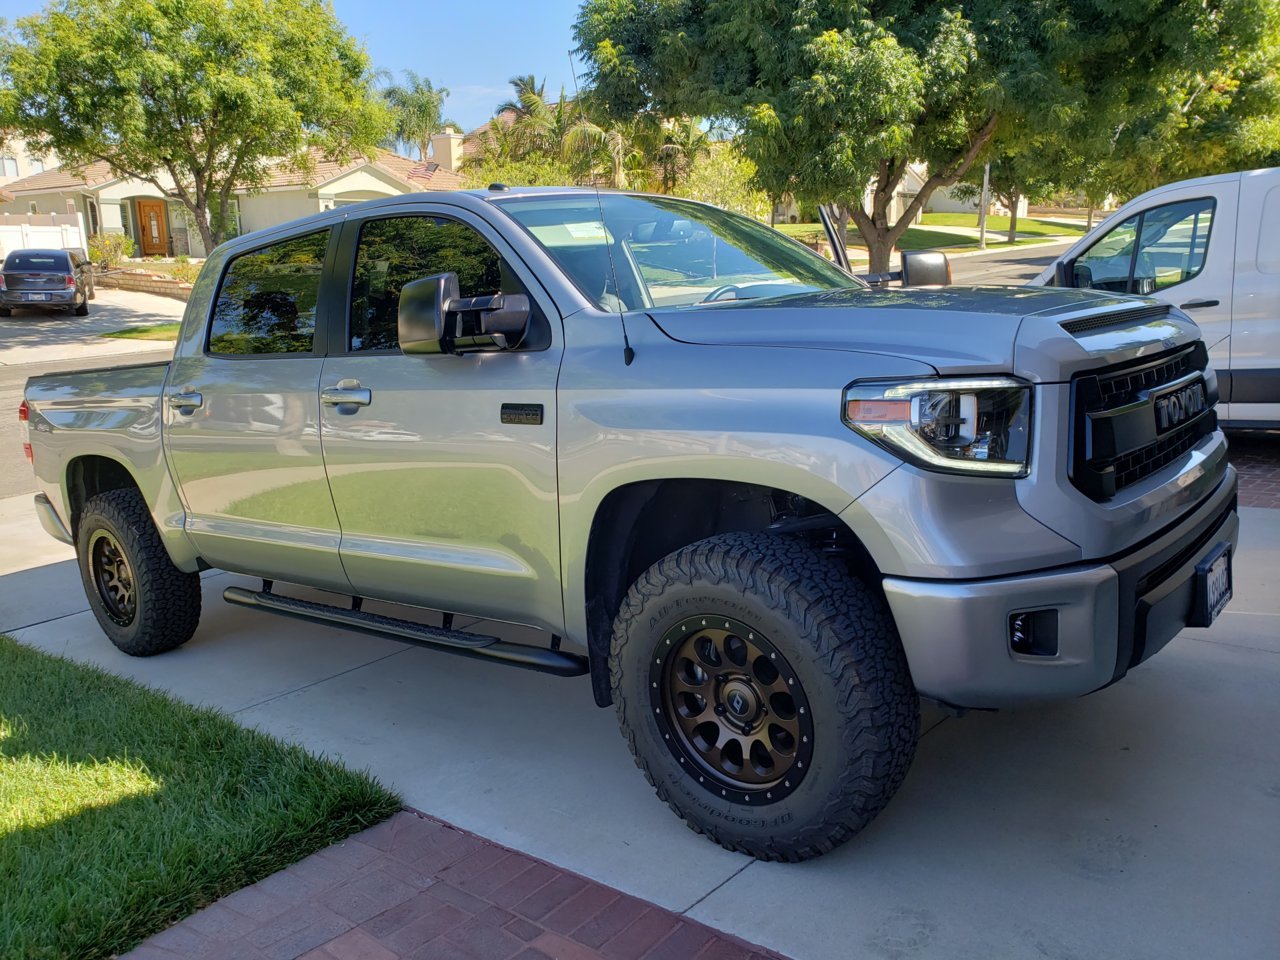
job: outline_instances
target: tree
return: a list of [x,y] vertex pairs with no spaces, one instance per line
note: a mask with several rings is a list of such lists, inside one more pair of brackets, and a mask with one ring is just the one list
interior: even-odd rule
[[[574,33],[596,95],[615,115],[649,109],[663,115],[695,115],[729,119],[742,127],[746,152],[756,165],[758,182],[767,193],[842,204],[868,244],[872,271],[886,270],[892,248],[936,189],[959,182],[985,152],[1014,152],[1035,138],[1072,135],[1093,149],[1100,137],[1084,138],[1081,131],[1103,128],[1127,106],[1150,110],[1152,92],[1190,75],[1211,76],[1235,50],[1257,50],[1274,18],[1274,0],[1036,0],[955,0],[949,4],[919,0],[585,0]],[[912,161],[927,163],[927,180],[893,223],[888,211]]]
[[674,189],[676,195],[709,203],[762,221],[769,216],[772,205],[768,196],[755,186],[756,167],[743,153],[739,144],[732,141],[709,142],[707,148],[697,155],[686,178]]
[[209,251],[225,236],[233,188],[259,186],[283,156],[305,170],[310,147],[337,161],[372,152],[391,126],[388,110],[372,90],[369,59],[321,0],[62,0],[41,14],[18,20],[16,33],[0,40],[0,127],[21,133],[36,152],[55,151],[69,167],[104,160],[117,174],[148,182],[185,205]]
[[419,77],[413,70],[404,70],[404,84],[392,84],[384,89],[383,94],[392,111],[394,126],[393,136],[396,142],[408,144],[417,149],[420,159],[426,160],[432,136],[453,123],[443,117],[443,103],[450,93],[445,87],[435,87],[429,78]]

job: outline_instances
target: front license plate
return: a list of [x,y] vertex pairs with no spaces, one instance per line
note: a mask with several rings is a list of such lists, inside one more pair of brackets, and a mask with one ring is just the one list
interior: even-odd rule
[[45,293],[28,293],[25,298],[29,301],[44,301],[49,298],[49,294]]
[[1212,624],[1233,596],[1232,583],[1231,552],[1229,543],[1221,543],[1218,547],[1196,567],[1197,593],[1193,622],[1189,626],[1206,627]]

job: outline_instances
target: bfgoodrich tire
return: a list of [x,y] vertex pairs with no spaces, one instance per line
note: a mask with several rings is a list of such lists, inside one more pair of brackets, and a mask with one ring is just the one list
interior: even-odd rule
[[136,489],[119,489],[96,495],[85,504],[78,527],[76,545],[79,569],[90,606],[102,629],[115,646],[130,656],[149,656],[172,650],[189,640],[198,625],[201,607],[200,579],[197,573],[185,573],[175,568],[163,546],[141,494]]
[[727,534],[704,540],[671,554],[646,571],[631,588],[615,621],[611,652],[611,686],[621,728],[638,765],[661,798],[694,829],[728,848],[762,859],[800,861],[829,851],[864,828],[885,806],[901,784],[912,761],[919,733],[919,703],[890,613],[880,596],[830,559],[789,538],[760,534]]

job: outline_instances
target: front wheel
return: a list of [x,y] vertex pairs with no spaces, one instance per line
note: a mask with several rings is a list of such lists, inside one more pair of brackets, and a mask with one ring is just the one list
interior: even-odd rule
[[176,648],[191,638],[199,622],[201,606],[200,579],[197,573],[185,573],[174,566],[161,541],[142,496],[136,489],[117,489],[93,496],[86,502],[77,529],[76,548],[81,577],[93,614],[113,644],[130,656],[150,656]]
[[693,828],[726,847],[761,859],[799,861],[828,852],[866,826],[892,798],[910,767],[919,733],[919,705],[892,618],[882,598],[831,560],[796,540],[763,534],[727,534],[692,544],[656,563],[632,585],[615,623],[611,655],[611,685],[621,727],[636,761],[660,796]]

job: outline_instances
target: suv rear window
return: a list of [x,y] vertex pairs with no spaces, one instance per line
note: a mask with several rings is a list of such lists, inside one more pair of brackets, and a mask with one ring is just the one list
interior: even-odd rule
[[225,270],[215,304],[207,347],[212,354],[238,355],[311,353],[316,323],[316,311],[322,270],[331,230],[324,230],[288,239],[233,258]]
[[29,271],[36,272],[59,272],[66,273],[70,271],[70,266],[66,253],[45,252],[13,252],[6,258],[3,268],[5,272]]

